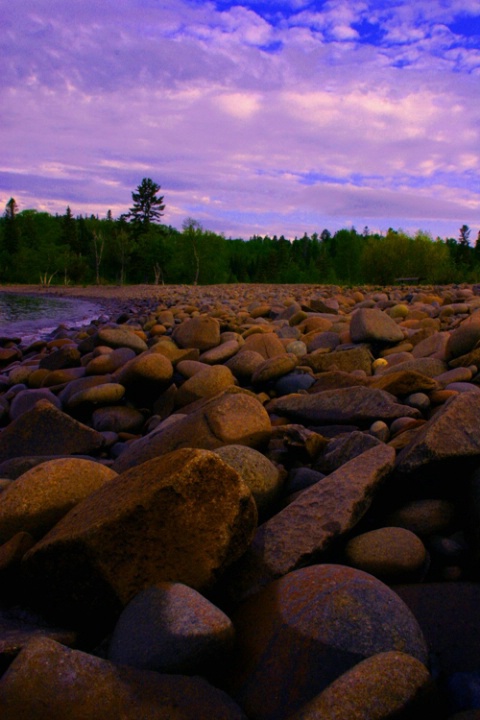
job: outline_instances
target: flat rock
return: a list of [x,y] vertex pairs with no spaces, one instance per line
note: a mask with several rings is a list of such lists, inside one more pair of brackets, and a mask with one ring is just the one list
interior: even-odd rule
[[108,658],[114,662],[157,672],[205,675],[230,659],[233,649],[235,633],[231,620],[218,608],[197,591],[181,583],[162,582],[147,588],[134,597],[120,615],[109,643]]
[[270,402],[267,407],[269,412],[301,422],[318,425],[324,423],[371,423],[377,420],[392,420],[398,417],[420,417],[419,410],[397,403],[395,396],[382,390],[358,386],[324,391],[308,394],[294,394],[281,397]]
[[387,391],[396,396],[403,396],[418,392],[438,389],[440,386],[438,382],[432,378],[415,371],[409,370],[398,370],[398,371],[383,375],[379,375],[371,379],[370,387]]
[[382,444],[367,451],[345,464],[338,470],[305,490],[290,504],[259,527],[250,548],[232,570],[229,586],[230,592],[237,598],[251,594],[271,580],[284,575],[302,566],[317,562],[329,548],[333,542],[355,526],[369,508],[376,491],[393,470],[395,455],[394,449]]
[[269,438],[271,427],[269,416],[259,401],[251,395],[240,392],[227,392],[206,401],[197,409],[173,424],[152,432],[140,439],[133,442],[119,457],[113,464],[113,469],[120,472],[147,460],[183,447],[195,447],[213,450],[226,444],[239,444],[258,447]]
[[7,426],[0,434],[0,461],[21,456],[45,455],[92,454],[104,445],[104,439],[101,434],[89,427],[77,421],[45,400],[39,400],[34,408],[26,412]]
[[425,665],[427,661],[427,647],[419,626],[413,615],[397,594],[371,575],[345,566],[325,564],[299,569],[271,583],[256,595],[245,601],[233,615],[238,647],[235,663],[226,688],[249,717],[261,720],[283,720],[328,687],[334,681],[361,661],[378,653],[395,650],[407,653]]
[[366,342],[372,342],[386,344],[394,344],[404,340],[404,334],[402,328],[388,315],[377,308],[359,308],[352,313],[350,325],[350,334],[352,341],[357,343]]
[[445,403],[442,407],[416,434],[413,439],[398,455],[396,466],[397,472],[403,475],[416,472],[441,461],[450,460],[458,460],[480,456],[480,430],[478,421],[480,410],[480,396],[476,393],[460,393]]
[[73,509],[38,543],[26,555],[23,562],[25,576],[34,597],[41,605],[74,623],[109,623],[138,592],[159,581],[178,581],[200,590],[213,585],[219,572],[243,554],[250,542],[256,527],[257,511],[250,491],[237,473],[214,453],[202,450],[183,449],[139,465],[105,484]]
[[41,638],[30,641],[15,660],[0,681],[0,709],[3,720],[18,720],[25,717],[34,720],[75,720],[120,718],[127,720],[174,718],[180,720],[246,720],[245,716],[227,695],[199,677],[191,678],[179,675],[167,675],[121,666],[77,650],[70,649],[50,639]]

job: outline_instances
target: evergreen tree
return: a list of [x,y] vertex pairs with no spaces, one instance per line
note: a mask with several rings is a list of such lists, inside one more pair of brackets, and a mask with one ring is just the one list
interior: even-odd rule
[[164,197],[156,195],[162,187],[149,178],[144,178],[136,190],[132,195],[133,204],[126,216],[134,226],[136,234],[140,234],[148,232],[150,224],[158,221],[163,214],[165,208]]
[[16,216],[18,211],[18,205],[13,197],[6,203],[5,216],[5,223],[4,246],[8,254],[12,256],[16,253],[19,247],[20,234]]

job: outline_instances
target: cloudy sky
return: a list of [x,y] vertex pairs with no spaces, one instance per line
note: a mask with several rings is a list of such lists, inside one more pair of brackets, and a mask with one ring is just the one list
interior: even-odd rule
[[166,205],[164,222],[180,228],[185,218],[192,217],[208,229],[245,239],[256,233],[294,235],[352,226],[385,232],[390,226],[412,232],[422,228],[435,235],[457,237],[460,224],[469,224],[475,237],[480,226],[480,0],[245,0],[231,1],[167,0],[0,0],[1,51],[0,166],[0,201],[2,208],[12,195],[20,207],[64,213],[67,205],[77,214],[119,215],[130,207],[132,190],[147,176],[161,185]]

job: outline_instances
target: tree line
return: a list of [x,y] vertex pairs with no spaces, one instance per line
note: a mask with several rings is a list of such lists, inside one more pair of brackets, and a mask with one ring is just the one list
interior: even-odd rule
[[144,178],[132,195],[133,204],[129,211],[114,220],[109,210],[105,217],[73,215],[69,206],[63,215],[29,209],[19,210],[14,198],[10,199],[0,220],[0,283],[53,284],[134,284],[138,283],[199,284],[248,283],[320,283],[351,285],[363,284],[390,285],[400,278],[414,278],[425,283],[477,282],[480,278],[480,231],[474,244],[470,240],[471,230],[466,224],[460,228],[458,238],[435,238],[421,230],[413,235],[390,228],[386,234],[371,233],[366,226],[361,233],[354,228],[345,228],[332,233],[327,229],[290,240],[283,236],[255,235],[248,239],[230,238],[206,229],[195,219],[186,218],[181,230],[161,223],[165,205],[160,186],[148,178]]

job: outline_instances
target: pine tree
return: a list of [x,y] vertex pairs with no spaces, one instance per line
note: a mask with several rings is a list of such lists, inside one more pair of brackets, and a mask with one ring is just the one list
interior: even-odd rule
[[149,178],[144,178],[136,190],[136,192],[132,192],[133,205],[125,217],[135,226],[137,234],[142,234],[147,232],[151,223],[157,222],[164,213],[165,206],[163,196],[156,196],[162,187]]

